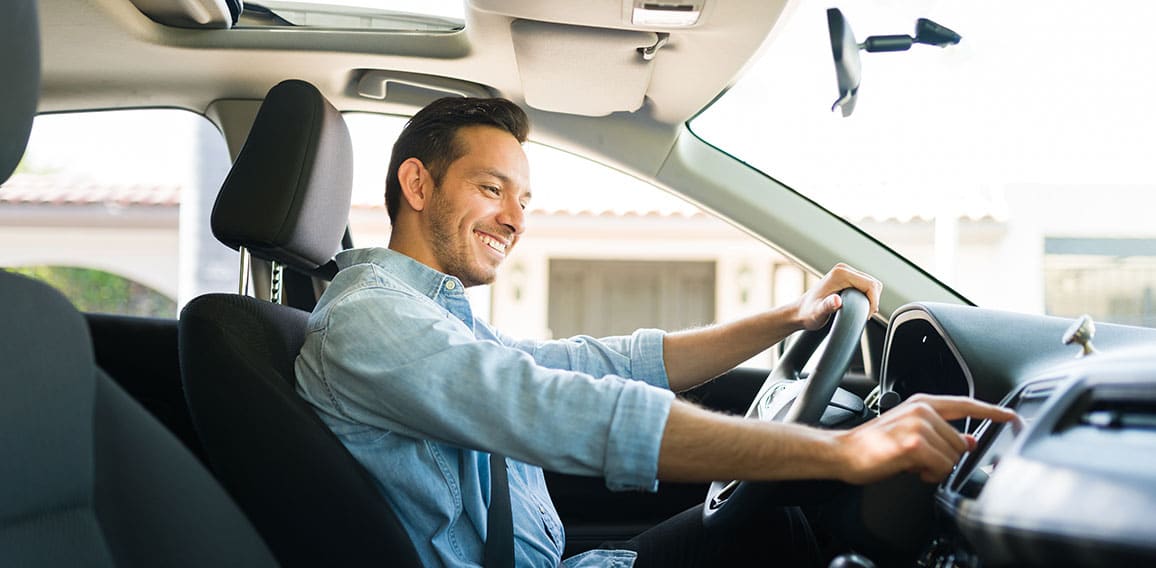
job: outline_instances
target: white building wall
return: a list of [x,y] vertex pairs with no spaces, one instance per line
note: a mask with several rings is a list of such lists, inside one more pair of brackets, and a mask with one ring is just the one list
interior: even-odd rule
[[0,250],[0,266],[25,266],[48,265],[81,267],[99,269],[126,277],[148,286],[175,300],[178,296],[178,235],[174,224],[167,227],[129,227],[125,228],[0,226],[0,240],[4,245]]

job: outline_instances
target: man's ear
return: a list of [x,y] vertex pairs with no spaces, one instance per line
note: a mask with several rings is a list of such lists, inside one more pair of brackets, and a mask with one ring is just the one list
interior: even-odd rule
[[402,162],[398,168],[398,175],[403,197],[412,209],[416,211],[422,211],[428,201],[429,195],[432,190],[431,184],[432,180],[427,169],[419,159],[411,157]]

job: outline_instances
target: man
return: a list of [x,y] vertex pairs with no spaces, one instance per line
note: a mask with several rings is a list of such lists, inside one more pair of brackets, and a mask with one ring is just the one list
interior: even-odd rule
[[[491,476],[489,452],[507,455],[518,566],[556,566],[564,547],[562,528],[544,484],[542,469],[604,477],[609,488],[655,490],[658,480],[743,480],[837,479],[860,484],[910,470],[929,481],[942,479],[971,441],[945,422],[965,415],[1006,420],[1008,412],[967,399],[929,398],[906,404],[854,430],[831,432],[793,425],[755,422],[709,412],[675,399],[674,394],[716,377],[795,331],[820,327],[839,306],[838,291],[851,286],[866,292],[874,312],[882,285],[877,280],[840,264],[795,303],[728,324],[675,333],[641,329],[630,336],[598,340],[582,337],[550,342],[521,341],[504,336],[473,316],[463,288],[489,283],[524,231],[524,210],[531,197],[527,159],[521,147],[529,130],[525,114],[508,100],[451,98],[436,101],[413,117],[397,141],[391,159],[385,199],[393,227],[389,248],[346,251],[337,256],[341,269],[310,318],[310,332],[296,366],[299,390],[352,453],[377,477],[426,565],[478,565],[483,559]],[[634,540],[567,560],[567,566],[669,564],[660,554],[691,542],[699,549],[679,556],[682,561],[720,546],[716,538],[703,536],[694,510]],[[799,535],[798,519],[781,521]]]

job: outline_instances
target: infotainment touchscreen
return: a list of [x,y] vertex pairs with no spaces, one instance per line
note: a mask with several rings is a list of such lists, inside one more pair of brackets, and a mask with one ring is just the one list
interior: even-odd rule
[[965,456],[962,464],[950,483],[951,490],[966,498],[975,498],[990,476],[998,466],[1000,458],[1035,418],[1055,387],[1055,380],[1044,383],[1036,383],[1026,386],[1013,396],[1004,406],[1011,408],[1018,414],[1018,420],[1000,424],[988,422],[979,429],[977,449]]

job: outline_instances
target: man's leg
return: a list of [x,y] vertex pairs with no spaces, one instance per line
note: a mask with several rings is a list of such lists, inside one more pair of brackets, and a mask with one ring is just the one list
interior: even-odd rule
[[794,507],[768,507],[745,522],[726,531],[707,531],[702,522],[702,505],[687,510],[661,523],[630,540],[603,544],[603,548],[629,549],[638,552],[635,568],[665,567],[792,566],[818,566],[820,562],[819,551],[809,525],[801,511]]

